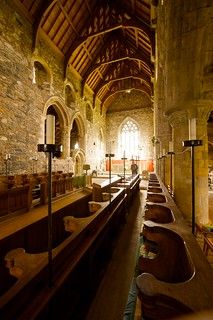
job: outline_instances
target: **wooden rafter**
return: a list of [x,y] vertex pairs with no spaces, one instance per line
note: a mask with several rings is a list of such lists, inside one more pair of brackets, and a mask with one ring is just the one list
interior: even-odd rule
[[[65,60],[65,67],[67,66],[72,55],[77,48],[89,39],[95,37],[99,36],[118,29],[127,28],[135,28],[140,30],[144,32],[147,36],[150,42],[151,47],[153,45],[152,50],[154,50],[154,30],[151,29],[147,24],[140,21],[135,17],[134,18],[128,19],[129,20],[125,19],[121,22],[119,21],[115,21],[109,26],[99,31],[91,33],[85,36],[85,35],[82,36],[75,41],[70,47],[66,55]],[[90,29],[90,25],[88,24],[86,29]]]
[[107,0],[103,1],[95,0],[24,0],[12,0],[21,14],[28,19],[33,26],[34,38],[34,48],[40,45],[38,40],[42,39],[55,51],[60,54],[59,57],[64,60],[64,76],[69,66],[73,69],[81,76],[82,82],[82,95],[86,83],[94,93],[94,97],[99,99],[105,102],[107,96],[120,90],[124,85],[124,81],[131,77],[131,85],[139,90],[142,86],[147,88],[147,92],[152,92],[153,86],[151,82],[151,78],[154,74],[154,65],[151,61],[151,54],[154,55],[155,43],[155,31],[150,26],[150,20],[151,0]]
[[150,95],[151,93],[151,88],[149,83],[147,83],[146,78],[144,79],[143,75],[134,76],[130,75],[126,75],[122,77],[116,77],[113,79],[109,81],[104,81],[100,84],[99,85],[97,88],[96,92],[95,93],[95,97],[97,97],[100,91],[104,86],[112,84],[113,82],[127,79],[139,79],[143,81],[141,82],[145,85],[143,86],[147,86],[147,88],[150,88]]
[[36,48],[38,40],[38,36],[41,25],[41,24],[43,20],[54,5],[56,4],[57,0],[47,0],[43,2],[42,6],[38,12],[35,20],[33,25],[34,39],[34,48]]
[[[91,68],[83,79],[82,82],[84,84],[85,84],[88,78],[94,71],[98,70],[101,66],[106,65],[107,65],[121,61],[127,60],[131,61],[138,61],[145,65],[147,65],[146,64],[143,59],[140,58],[142,57],[134,56],[130,57],[126,56],[124,57],[120,57],[120,58],[105,62],[105,63],[96,64],[93,66],[91,66]],[[149,74],[151,77],[152,73],[149,66],[147,66],[150,71]],[[148,74],[145,68],[142,70]]]
[[[111,97],[116,95],[122,92],[126,92],[127,90],[128,89],[124,88],[120,87],[122,88],[115,90],[117,91],[111,92],[109,91],[107,95],[104,95],[106,96],[102,99],[101,108],[101,113],[103,112],[103,108],[104,106],[107,102],[107,100],[111,98]],[[142,92],[148,96],[149,99],[150,97],[149,92],[148,94],[146,88],[140,87],[142,86],[138,87],[136,84],[136,86],[132,86],[131,88],[128,88],[132,90],[137,90]]]

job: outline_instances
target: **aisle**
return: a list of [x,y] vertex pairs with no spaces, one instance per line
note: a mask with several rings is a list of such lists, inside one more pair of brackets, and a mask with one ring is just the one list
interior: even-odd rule
[[86,320],[123,320],[123,315],[125,308],[132,279],[134,274],[139,237],[141,226],[143,211],[146,195],[146,191],[140,190],[129,210],[129,213],[127,217],[127,222],[122,229],[110,262],[108,266],[104,277],[100,285],[86,318]]

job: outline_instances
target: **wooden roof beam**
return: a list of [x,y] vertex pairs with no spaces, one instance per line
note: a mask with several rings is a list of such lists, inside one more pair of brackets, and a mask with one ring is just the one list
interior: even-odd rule
[[[141,22],[135,21],[131,19],[121,24],[122,23],[114,23],[116,24],[98,32],[96,32],[87,36],[83,36],[77,39],[72,45],[69,49],[67,55],[66,53],[65,62],[65,67],[67,66],[72,55],[77,48],[89,39],[95,37],[99,36],[118,29],[127,28],[137,28],[141,30],[146,34],[150,41],[150,44],[152,48],[153,51],[154,49],[154,36],[155,32],[150,28],[146,25]],[[145,30],[143,29],[143,25],[146,26]]]
[[151,76],[153,73],[151,68],[151,64],[150,60],[148,65],[147,62],[147,58],[145,62],[143,58],[140,54],[140,56],[136,55],[135,56],[133,55],[134,56],[129,56],[121,57],[116,59],[116,58],[112,60],[102,63],[98,63],[91,65],[91,66],[88,70],[84,76],[82,80],[82,83],[86,83],[87,79],[88,79],[89,75],[99,68],[104,65],[113,63],[125,60],[135,60],[140,61],[140,62],[145,64],[148,68],[150,71]]
[[34,38],[33,49],[35,49],[37,45],[38,41],[39,30],[41,26],[43,20],[47,15],[48,13],[51,9],[57,2],[57,0],[47,0],[42,2],[42,5],[39,10],[33,25]]
[[118,81],[129,79],[139,79],[143,81],[143,85],[145,85],[150,91],[150,95],[151,93],[151,87],[149,83],[147,83],[146,79],[143,79],[145,78],[141,75],[139,76],[125,75],[127,76],[119,77],[115,78],[109,81],[104,81],[100,84],[99,85],[96,91],[95,92],[95,96],[99,96],[98,95],[100,91],[103,87],[112,83]]

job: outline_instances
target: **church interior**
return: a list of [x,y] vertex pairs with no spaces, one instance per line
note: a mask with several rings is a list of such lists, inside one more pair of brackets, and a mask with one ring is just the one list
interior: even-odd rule
[[0,260],[0,319],[5,320],[42,320],[51,319],[74,320],[161,320],[165,319],[196,320],[213,319],[213,0],[1,0],[0,13]]

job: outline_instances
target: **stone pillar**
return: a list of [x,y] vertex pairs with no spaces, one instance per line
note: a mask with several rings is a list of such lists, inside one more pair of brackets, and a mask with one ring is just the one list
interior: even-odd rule
[[187,140],[188,138],[188,116],[186,111],[176,111],[171,114],[169,118],[169,122],[173,128],[173,136],[174,150],[175,154],[173,158],[174,162],[174,171],[173,169],[174,179],[173,177],[174,184],[173,188],[175,200],[176,203],[187,219],[191,220],[191,160],[190,149],[183,148],[182,141]]
[[65,126],[63,130],[62,137],[63,153],[63,158],[66,159],[69,157],[70,157],[70,130],[69,126]]
[[197,139],[202,140],[202,146],[195,147],[195,205],[196,221],[205,224],[209,222],[209,210],[208,187],[208,134],[207,129],[208,111],[201,107],[197,107]]
[[174,112],[170,117],[170,122],[173,128],[174,132],[174,189],[175,201],[187,220],[191,223],[191,213],[192,185],[191,174],[192,176],[191,167],[191,148],[182,147],[182,141],[189,139],[189,130],[188,119],[196,116],[197,130],[197,139],[202,140],[203,145],[201,146],[194,147],[195,163],[195,214],[196,216],[195,221],[203,224],[207,223],[209,218],[208,199],[208,146],[207,123],[208,112],[203,108],[194,105],[193,111],[184,111]]

